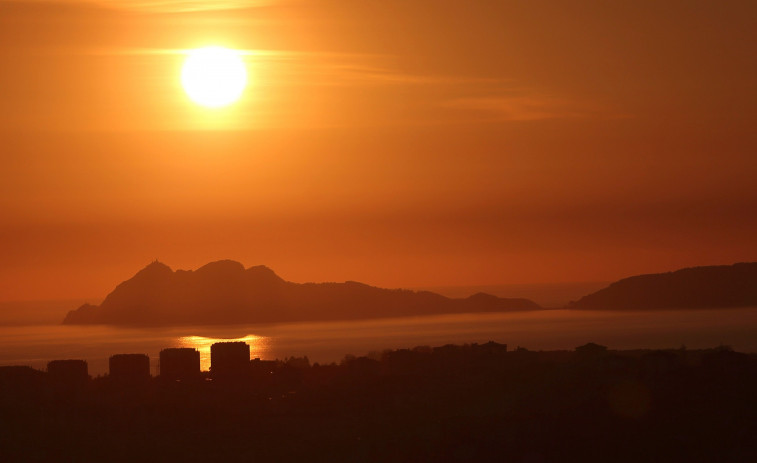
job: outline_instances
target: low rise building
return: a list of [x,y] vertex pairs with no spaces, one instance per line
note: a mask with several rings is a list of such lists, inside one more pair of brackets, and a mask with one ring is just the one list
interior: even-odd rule
[[150,379],[150,364],[148,355],[144,354],[117,354],[110,357],[109,362],[109,377],[115,381],[124,382],[142,382]]
[[88,365],[86,360],[70,359],[64,360],[55,360],[48,362],[47,367],[48,376],[53,384],[64,384],[69,385],[84,384],[89,380]]

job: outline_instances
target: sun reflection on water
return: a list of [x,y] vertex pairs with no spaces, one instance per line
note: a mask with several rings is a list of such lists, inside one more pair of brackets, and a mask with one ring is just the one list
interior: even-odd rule
[[210,349],[212,344],[220,342],[232,342],[241,341],[246,343],[250,346],[251,358],[255,358],[262,357],[264,353],[268,351],[268,338],[262,336],[248,335],[240,338],[215,338],[199,336],[184,336],[179,338],[178,341],[181,347],[196,348],[200,353],[200,362],[202,371],[209,371],[211,362]]

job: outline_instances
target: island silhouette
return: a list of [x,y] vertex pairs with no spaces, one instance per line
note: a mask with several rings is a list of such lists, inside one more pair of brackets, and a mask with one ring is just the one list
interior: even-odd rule
[[695,309],[757,306],[757,262],[728,265],[692,267],[665,273],[637,275],[614,282],[607,287],[584,297],[569,305],[570,309],[605,310]]
[[541,309],[539,305],[530,300],[522,298],[501,298],[480,292],[464,299],[453,299],[432,292],[379,288],[352,281],[340,283],[297,283],[286,281],[269,268],[263,265],[246,268],[240,263],[229,259],[209,263],[196,270],[173,270],[168,266],[156,260],[116,287],[99,306],[86,304],[66,314],[63,324],[160,325],[194,325],[367,319],[376,318],[478,312],[494,312]]

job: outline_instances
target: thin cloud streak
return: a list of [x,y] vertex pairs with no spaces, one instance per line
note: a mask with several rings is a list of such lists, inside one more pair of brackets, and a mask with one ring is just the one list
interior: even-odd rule
[[[121,49],[92,49],[83,51],[71,52],[74,53],[96,56],[173,56],[186,55],[195,48],[123,48]],[[280,50],[244,49],[235,49],[235,52],[242,56],[272,58],[295,58],[303,54],[299,52]]]
[[151,13],[185,13],[256,8],[276,3],[279,3],[274,0],[221,0],[217,1],[199,0],[174,0],[154,1],[132,0],[48,0],[38,2],[41,3],[76,3],[93,4],[104,7],[116,9],[129,10]]
[[503,79],[479,78],[474,77],[468,78],[464,77],[433,75],[412,74],[402,73],[387,67],[345,63],[335,63],[320,67],[322,72],[338,77],[338,85],[347,83],[360,84],[413,85],[435,85],[496,84],[505,83]]
[[[285,50],[234,49],[240,56],[265,60],[298,62],[302,82],[288,81],[287,84],[318,85],[329,86],[372,85],[463,85],[471,84],[498,85],[512,83],[504,79],[415,74],[402,73],[389,67],[371,63],[385,61],[388,57],[383,55]],[[194,48],[138,48],[109,49],[104,48],[72,51],[69,53],[96,56],[183,56],[189,54]]]
[[564,118],[584,117],[596,112],[585,109],[581,109],[576,104],[560,98],[535,94],[523,94],[519,95],[509,95],[505,96],[499,95],[479,97],[457,98],[444,102],[442,106],[465,110],[477,111],[488,114],[495,120],[508,121],[529,121]]

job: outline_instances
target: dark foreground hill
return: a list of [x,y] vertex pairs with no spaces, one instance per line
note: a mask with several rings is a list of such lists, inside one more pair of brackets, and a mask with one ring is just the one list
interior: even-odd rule
[[341,320],[454,313],[540,309],[538,305],[528,299],[504,299],[481,293],[462,299],[451,299],[431,292],[383,289],[355,282],[335,283],[309,283],[301,284],[285,281],[265,266],[256,266],[245,269],[240,263],[227,260],[210,263],[194,271],[172,270],[166,265],[155,261],[116,287],[99,306],[86,304],[66,315],[63,324],[166,325],[256,323],[298,321]]
[[674,272],[640,275],[620,280],[599,291],[586,296],[569,306],[573,309],[683,309],[757,306],[757,263],[738,263],[730,266],[709,266],[686,268]]

